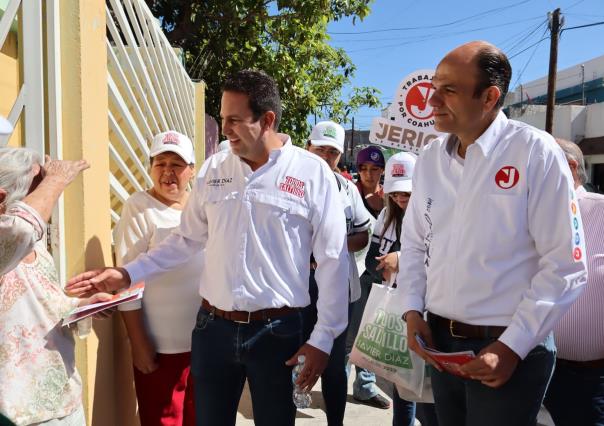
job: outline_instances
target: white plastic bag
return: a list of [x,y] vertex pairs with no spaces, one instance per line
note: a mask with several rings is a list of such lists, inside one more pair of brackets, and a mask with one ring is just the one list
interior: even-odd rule
[[365,368],[407,390],[404,394],[408,396],[410,392],[420,399],[422,394],[425,364],[422,358],[408,348],[406,323],[401,319],[402,314],[400,302],[396,295],[397,289],[382,285],[374,284],[367,302],[358,333],[350,357],[350,361],[357,366]]

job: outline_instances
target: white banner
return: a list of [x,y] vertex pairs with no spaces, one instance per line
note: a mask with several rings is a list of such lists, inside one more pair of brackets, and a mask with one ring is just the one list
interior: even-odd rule
[[428,102],[432,95],[434,90],[431,83],[435,70],[417,70],[404,78],[401,82],[394,99],[387,111],[387,117],[378,117],[373,119],[368,140],[372,143],[417,153],[428,143],[442,134],[434,129],[433,109]]

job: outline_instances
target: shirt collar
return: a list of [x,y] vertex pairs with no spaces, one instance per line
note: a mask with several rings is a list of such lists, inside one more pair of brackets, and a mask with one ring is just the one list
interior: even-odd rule
[[582,186],[577,187],[575,191],[575,192],[578,197],[583,195],[587,193],[586,189],[581,185]]
[[488,157],[493,148],[497,145],[501,135],[506,127],[508,123],[508,119],[502,111],[500,111],[495,119],[485,131],[475,142],[481,149],[485,157]]
[[[500,111],[496,117],[486,130],[478,137],[474,143],[480,148],[484,156],[488,157],[493,148],[497,145],[500,137],[508,123],[508,119],[502,111]],[[453,157],[453,149],[457,146],[458,138],[456,135],[451,134],[447,139],[445,146],[445,149],[449,156]]]
[[278,133],[277,135],[280,139],[283,144],[282,147],[270,151],[269,155],[269,159],[274,159],[278,158],[281,154],[290,150],[293,146],[290,136],[286,134],[282,133]]

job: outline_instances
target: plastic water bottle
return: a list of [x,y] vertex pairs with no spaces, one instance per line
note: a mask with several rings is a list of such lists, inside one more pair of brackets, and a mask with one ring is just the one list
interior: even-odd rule
[[292,396],[294,404],[297,408],[301,409],[310,407],[311,402],[311,397],[309,393],[302,390],[296,383],[300,373],[303,369],[305,361],[305,355],[299,355],[297,359],[298,363],[292,370],[293,394]]

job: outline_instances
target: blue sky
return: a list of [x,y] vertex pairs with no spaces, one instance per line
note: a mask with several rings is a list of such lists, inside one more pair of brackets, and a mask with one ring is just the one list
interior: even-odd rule
[[[549,36],[546,21],[547,12],[559,7],[564,16],[566,28],[604,21],[604,0],[457,0],[410,1],[406,0],[376,0],[371,6],[371,14],[362,22],[357,19],[355,25],[348,19],[332,23],[328,27],[332,46],[344,48],[357,68],[352,84],[356,86],[373,86],[381,90],[380,98],[384,105],[391,100],[401,79],[410,72],[422,68],[435,68],[438,62],[448,51],[465,42],[480,39],[489,41],[503,49],[511,60],[513,71],[511,90],[520,84],[545,76],[548,70],[549,56],[549,38],[539,42],[543,38]],[[559,45],[558,66],[560,70],[604,54],[604,25],[563,31]],[[355,113],[355,128],[369,129],[372,117],[380,115],[378,110],[365,108]],[[400,30],[400,28],[420,27],[412,30]]]

